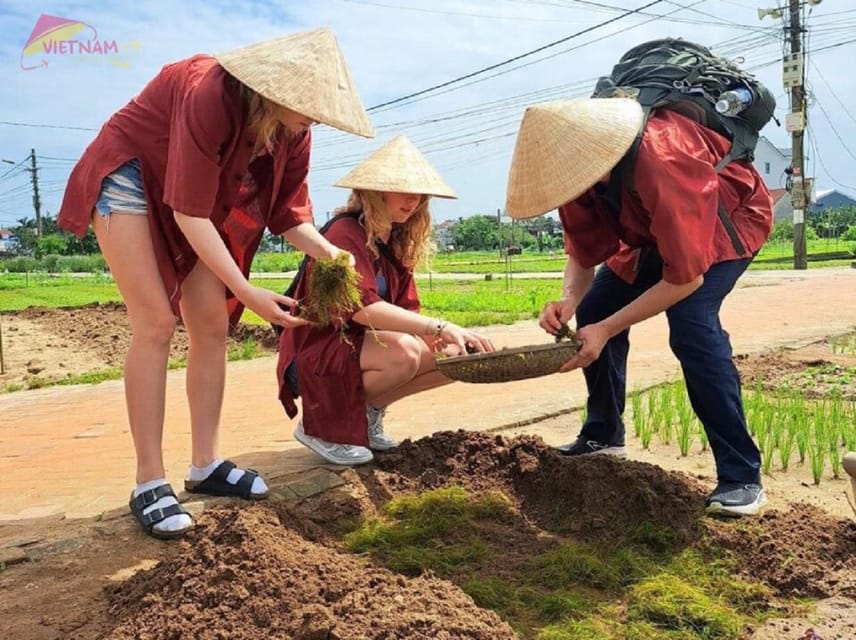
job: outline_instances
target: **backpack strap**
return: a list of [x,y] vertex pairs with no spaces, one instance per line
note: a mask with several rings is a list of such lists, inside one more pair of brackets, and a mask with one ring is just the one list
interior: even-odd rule
[[[723,225],[735,251],[740,255],[744,254],[746,250],[722,202],[722,198],[718,198],[718,216]],[[714,167],[716,173],[719,174],[723,168],[735,159],[732,157],[733,145],[732,148]]]
[[[643,107],[644,118],[642,126],[630,148],[611,172],[610,179],[605,191],[599,195],[609,211],[614,227],[619,235],[621,230],[619,222],[622,192],[625,191],[638,200],[638,192],[635,187],[634,169],[645,126],[651,111],[651,107]],[[736,252],[740,255],[745,254],[745,248],[720,198],[718,201],[717,214]],[[735,159],[732,154],[734,148],[732,144],[731,150],[714,166],[716,174],[720,173],[722,169]]]
[[643,106],[643,122],[633,142],[628,150],[611,172],[608,185],[601,197],[610,213],[614,223],[617,228],[621,207],[621,200],[622,192],[627,191],[632,197],[638,197],[638,193],[635,188],[634,170],[645,127],[652,110],[651,106]]

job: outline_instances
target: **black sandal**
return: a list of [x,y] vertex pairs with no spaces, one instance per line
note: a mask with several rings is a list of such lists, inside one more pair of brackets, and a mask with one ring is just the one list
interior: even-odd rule
[[163,508],[153,510],[148,513],[144,513],[145,509],[165,497],[177,498],[170,484],[164,484],[135,496],[132,492],[129,504],[130,509],[140,525],[147,534],[157,539],[173,539],[182,537],[194,526],[193,524],[183,529],[172,531],[165,531],[153,529],[155,525],[170,517],[181,514],[190,515],[180,504],[176,503]]
[[267,498],[269,491],[262,494],[252,494],[252,487],[254,480],[260,476],[257,471],[250,469],[244,470],[244,474],[236,484],[228,483],[227,478],[230,472],[238,467],[232,462],[225,459],[208,477],[201,481],[185,481],[185,490],[192,493],[224,497],[237,497],[252,500],[261,500]]

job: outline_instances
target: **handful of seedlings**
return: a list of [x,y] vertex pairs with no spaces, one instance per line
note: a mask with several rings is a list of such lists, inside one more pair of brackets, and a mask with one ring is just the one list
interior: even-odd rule
[[315,261],[309,277],[308,294],[305,301],[301,303],[301,315],[316,326],[326,326],[360,309],[362,305],[359,286],[361,276],[350,263],[351,253],[342,251],[334,259],[320,258]]
[[563,324],[559,331],[554,334],[556,343],[564,341],[575,341],[575,333],[567,324]]

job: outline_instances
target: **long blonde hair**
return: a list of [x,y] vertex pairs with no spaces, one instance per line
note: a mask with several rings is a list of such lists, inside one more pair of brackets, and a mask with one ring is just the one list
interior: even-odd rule
[[290,135],[287,128],[283,126],[277,116],[280,106],[261,95],[236,79],[240,100],[245,107],[247,115],[246,126],[255,136],[255,152],[265,149],[272,153],[278,140],[281,135],[286,136]]
[[375,242],[389,232],[389,240],[385,243],[406,268],[414,269],[421,264],[426,266],[435,251],[435,247],[432,237],[432,230],[429,204],[430,196],[423,195],[419,205],[405,223],[393,226],[387,214],[382,192],[355,189],[351,193],[345,206],[338,208],[333,212],[334,216],[355,212],[361,212],[360,221],[366,231],[368,248],[376,258],[379,254]]

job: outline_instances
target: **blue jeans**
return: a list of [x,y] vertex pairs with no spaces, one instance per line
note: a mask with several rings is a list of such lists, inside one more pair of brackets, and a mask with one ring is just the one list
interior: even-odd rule
[[[692,407],[704,428],[714,456],[719,482],[760,483],[760,452],[748,432],[742,401],[740,378],[732,357],[732,349],[728,334],[721,326],[719,314],[722,303],[752,260],[748,258],[714,264],[704,276],[704,284],[691,295],[666,310],[670,333],[670,346],[681,365]],[[583,370],[588,388],[587,415],[580,436],[606,444],[624,444],[625,431],[622,417],[625,407],[627,358],[629,350],[629,329],[608,340],[598,360]],[[576,314],[578,327],[597,323],[630,303],[662,278],[662,262],[656,251],[650,251],[640,263],[638,277],[633,284],[626,283],[605,265],[598,270],[591,288],[579,305]]]

